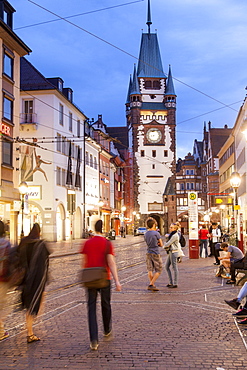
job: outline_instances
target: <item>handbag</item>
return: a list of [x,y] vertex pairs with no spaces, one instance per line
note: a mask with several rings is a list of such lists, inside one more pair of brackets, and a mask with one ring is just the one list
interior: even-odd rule
[[107,278],[108,276],[107,271],[105,267],[94,267],[90,268],[85,268],[80,271],[80,280],[83,286],[90,289],[98,289],[106,287],[109,283],[109,281]]
[[[80,275],[79,278],[82,285],[83,286],[89,289],[98,289],[103,288],[109,285],[108,275],[107,270],[105,267],[88,267],[90,268],[85,268],[80,271]],[[106,247],[105,258],[108,253],[109,249],[109,243],[106,239]]]

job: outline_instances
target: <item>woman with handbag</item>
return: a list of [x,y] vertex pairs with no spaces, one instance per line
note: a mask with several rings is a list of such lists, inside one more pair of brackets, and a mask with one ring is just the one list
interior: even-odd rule
[[35,223],[28,236],[23,238],[18,246],[18,250],[20,254],[20,264],[25,270],[25,276],[20,288],[21,290],[21,298],[22,308],[26,310],[27,341],[29,343],[35,342],[41,340],[37,336],[33,334],[33,321],[39,311],[43,298],[43,294],[48,277],[49,251],[44,240],[40,239],[40,228],[39,224]]
[[121,286],[119,281],[112,243],[103,236],[102,231],[103,224],[102,220],[98,220],[95,225],[95,236],[85,242],[81,249],[82,259],[82,268],[105,267],[107,271],[107,285],[102,288],[86,288],[87,299],[88,319],[90,342],[90,348],[93,350],[97,350],[98,346],[98,329],[96,313],[97,294],[100,292],[101,298],[101,307],[104,331],[104,337],[110,337],[112,331],[111,308],[111,293],[110,272],[112,273],[116,286],[116,291],[121,291]]
[[[178,227],[179,226],[175,224],[171,224],[170,229],[170,233],[168,236],[168,241],[164,244],[164,248],[167,252],[168,256],[165,264],[165,268],[167,272],[169,280],[169,282],[167,286],[169,288],[177,288],[178,273],[177,260],[179,256],[179,252],[181,248],[179,241]],[[174,280],[173,278],[170,269],[171,264],[174,272]]]

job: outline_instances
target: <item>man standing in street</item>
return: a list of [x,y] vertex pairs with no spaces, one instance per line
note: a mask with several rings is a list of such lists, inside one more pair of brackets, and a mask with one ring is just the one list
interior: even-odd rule
[[161,273],[162,269],[162,260],[159,251],[159,247],[162,247],[163,245],[160,234],[157,230],[157,222],[152,218],[147,219],[147,225],[148,231],[145,233],[144,238],[147,245],[147,249],[146,260],[148,273],[149,283],[148,290],[155,291],[159,291],[159,289],[155,286],[155,282],[158,278]]

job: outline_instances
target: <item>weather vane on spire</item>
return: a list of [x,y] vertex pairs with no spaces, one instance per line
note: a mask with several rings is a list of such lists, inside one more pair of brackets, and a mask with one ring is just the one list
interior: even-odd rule
[[148,32],[150,35],[150,25],[152,24],[151,17],[150,2],[150,0],[148,0],[148,7],[147,20],[146,24],[148,25]]

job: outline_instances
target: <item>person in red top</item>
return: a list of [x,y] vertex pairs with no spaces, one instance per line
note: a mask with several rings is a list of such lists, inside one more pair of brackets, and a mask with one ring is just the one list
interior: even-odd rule
[[102,232],[103,223],[102,220],[98,220],[95,225],[95,236],[85,242],[81,249],[82,259],[82,268],[97,267],[106,267],[108,273],[109,285],[104,288],[98,289],[92,289],[86,288],[87,297],[88,319],[90,342],[90,348],[93,350],[97,350],[98,346],[98,329],[96,313],[97,295],[99,291],[101,295],[101,307],[104,331],[104,337],[110,337],[112,332],[111,307],[111,283],[110,281],[111,277],[110,272],[112,275],[115,282],[117,291],[121,291],[121,286],[118,277],[117,269],[115,261],[113,246],[110,241],[103,237]]
[[202,253],[204,247],[205,250],[205,257],[208,257],[208,252],[207,248],[208,244],[208,238],[209,232],[205,225],[202,225],[202,227],[199,231],[200,248],[200,257],[202,257]]

